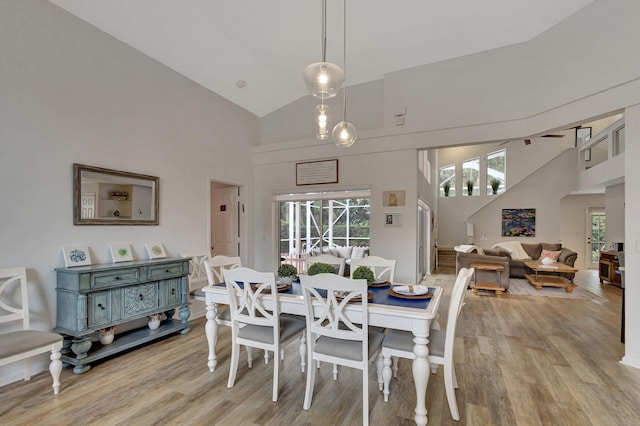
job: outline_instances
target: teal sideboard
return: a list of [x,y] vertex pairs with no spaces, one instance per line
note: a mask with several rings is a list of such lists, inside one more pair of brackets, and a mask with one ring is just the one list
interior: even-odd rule
[[[63,335],[64,341],[62,361],[75,366],[74,373],[80,374],[90,370],[90,363],[176,332],[184,334],[190,331],[187,276],[189,272],[189,258],[163,258],[165,259],[141,260],[110,264],[103,264],[69,268],[57,268],[57,324],[55,331]],[[100,330],[163,312],[167,318],[156,330],[143,327],[118,335],[112,344],[103,345],[99,342],[92,342],[92,335]],[[172,319],[175,309],[179,309],[179,321]]]

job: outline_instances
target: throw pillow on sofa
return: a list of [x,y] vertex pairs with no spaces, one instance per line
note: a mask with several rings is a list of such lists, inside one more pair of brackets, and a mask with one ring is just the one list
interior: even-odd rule
[[361,259],[367,256],[368,254],[369,247],[360,247],[355,246],[353,249],[351,256],[352,259]]
[[553,251],[542,249],[540,257],[540,261],[541,260],[545,258],[549,258],[556,262],[557,262],[561,253],[561,251]]
[[352,254],[353,248],[352,246],[346,247],[341,247],[337,246],[336,248],[337,256],[341,258],[350,259]]

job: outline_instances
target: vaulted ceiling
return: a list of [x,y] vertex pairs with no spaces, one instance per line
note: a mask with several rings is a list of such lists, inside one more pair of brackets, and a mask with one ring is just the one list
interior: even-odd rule
[[[321,0],[49,0],[55,4],[203,86],[260,117],[268,114],[307,94],[302,74],[303,67],[321,59]],[[528,41],[588,5],[594,0],[465,0],[447,1],[425,0],[348,0],[347,5],[347,78],[350,85],[381,79],[386,73]],[[327,0],[327,60],[343,66],[343,2],[338,0]]]

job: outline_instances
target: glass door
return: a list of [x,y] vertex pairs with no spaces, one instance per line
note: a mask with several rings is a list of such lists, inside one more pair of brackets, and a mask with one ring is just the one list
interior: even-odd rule
[[589,207],[587,214],[587,224],[586,241],[587,245],[586,250],[587,256],[585,267],[591,269],[598,268],[599,258],[599,254],[601,250],[605,250],[606,242],[606,216],[603,208],[599,208]]

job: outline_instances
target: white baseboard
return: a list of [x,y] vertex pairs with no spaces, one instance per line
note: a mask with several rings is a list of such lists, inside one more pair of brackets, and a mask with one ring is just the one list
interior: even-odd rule
[[620,362],[621,364],[640,369],[640,359],[628,356],[624,356]]

